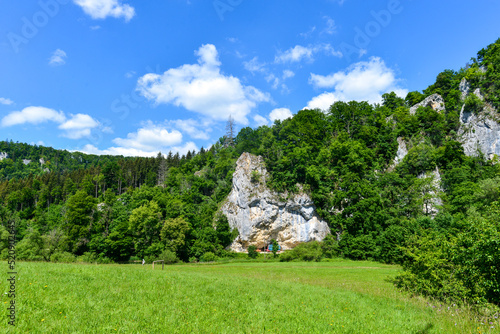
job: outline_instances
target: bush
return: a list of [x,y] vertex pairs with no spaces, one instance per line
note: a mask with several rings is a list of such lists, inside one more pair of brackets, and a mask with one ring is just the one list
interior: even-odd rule
[[198,259],[195,257],[190,257],[189,259],[189,263],[194,263],[198,262]]
[[280,257],[280,262],[288,262],[294,260],[310,261],[314,261],[319,262],[323,255],[321,245],[318,241],[310,241],[312,242],[304,243],[300,244],[291,251],[283,253]]
[[203,262],[212,262],[217,261],[217,257],[214,253],[210,252],[207,252],[200,257],[200,261]]
[[252,258],[253,259],[257,258],[258,255],[257,248],[255,245],[250,245],[247,250],[248,252],[248,257]]
[[329,258],[333,258],[338,256],[339,254],[339,247],[338,242],[333,235],[329,234],[324,239],[321,243],[321,247],[322,251],[324,257]]
[[472,93],[465,99],[465,111],[467,112],[471,112],[476,114],[480,112],[483,108],[484,107],[484,103],[476,94]]
[[50,258],[51,262],[68,263],[76,262],[76,256],[68,252],[57,252],[53,254],[52,254]]
[[430,296],[441,300],[458,303],[479,304],[492,303],[500,306],[500,276],[497,268],[500,268],[500,206],[499,202],[495,202],[480,215],[474,210],[470,210],[466,219],[462,222],[464,226],[456,235],[434,231],[430,231],[420,237],[413,237],[405,251],[406,260],[403,265],[404,272],[395,278],[396,287],[418,294]]
[[176,255],[175,253],[168,249],[166,249],[158,256],[157,260],[164,260],[165,262],[165,264],[171,264],[179,262],[179,260]]

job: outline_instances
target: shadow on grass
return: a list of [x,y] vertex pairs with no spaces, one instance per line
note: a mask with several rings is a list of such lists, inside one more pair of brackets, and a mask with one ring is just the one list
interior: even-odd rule
[[423,327],[423,329],[416,332],[414,333],[419,334],[424,334],[429,333],[429,331],[433,328],[433,324],[429,323],[427,323],[425,327],[424,329]]

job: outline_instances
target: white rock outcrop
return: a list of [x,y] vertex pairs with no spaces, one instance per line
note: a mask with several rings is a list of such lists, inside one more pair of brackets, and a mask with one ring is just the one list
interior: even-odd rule
[[398,144],[398,148],[395,159],[393,165],[396,166],[403,161],[403,160],[408,153],[408,151],[407,146],[405,141],[402,137],[398,137],[397,140]]
[[459,84],[459,89],[461,93],[461,100],[465,100],[465,99],[468,95],[470,91],[470,84],[464,77]]
[[298,194],[276,193],[267,188],[266,181],[268,175],[262,158],[248,153],[243,153],[238,160],[236,169],[233,175],[233,184],[231,193],[221,207],[221,211],[228,219],[231,228],[236,228],[239,234],[229,248],[234,251],[244,252],[249,245],[254,245],[258,248],[266,247],[275,238],[284,250],[293,248],[300,243],[314,240],[321,241],[326,235],[330,234],[330,230],[326,222],[317,215],[314,204],[308,195],[302,192]]
[[[464,149],[464,153],[468,156],[477,156],[479,151],[487,158],[491,159],[495,155],[500,156],[500,124],[492,117],[497,114],[494,109],[486,101],[483,108],[479,113],[475,113],[467,109],[465,103],[462,107],[460,114],[460,127],[458,133],[459,138],[461,138],[462,145]],[[482,100],[485,100],[478,88],[473,93]]]
[[440,112],[444,110],[445,110],[445,104],[444,100],[441,95],[437,94],[432,94],[419,103],[410,108],[410,115],[414,115],[419,107],[425,107],[429,106],[430,107],[434,110]]
[[8,154],[5,152],[0,152],[0,161],[1,161],[8,158]]

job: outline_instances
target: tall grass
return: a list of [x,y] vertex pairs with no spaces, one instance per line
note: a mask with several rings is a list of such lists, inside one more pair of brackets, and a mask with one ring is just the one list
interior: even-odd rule
[[[186,265],[166,266],[164,271],[141,265],[100,265],[33,263],[19,263],[16,303],[17,323],[15,328],[10,327],[4,314],[0,321],[0,331],[10,333],[117,333],[368,333],[498,333],[498,324],[481,323],[473,318],[470,312],[429,306],[425,300],[411,298],[397,292],[386,278],[395,276],[399,268],[370,262],[341,261],[324,263],[231,263],[211,265]],[[0,291],[7,292],[7,282],[4,277],[0,284]],[[2,293],[1,303],[5,306],[9,299]]]

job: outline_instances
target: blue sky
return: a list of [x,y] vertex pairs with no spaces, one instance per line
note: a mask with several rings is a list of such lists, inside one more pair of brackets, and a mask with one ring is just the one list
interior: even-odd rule
[[295,0],[66,0],[16,1],[0,0],[0,138],[98,154],[118,154],[136,156],[151,156],[170,151],[184,153],[211,145],[224,135],[226,122],[230,115],[235,119],[237,130],[247,126],[271,125],[275,119],[284,119],[304,108],[326,108],[337,100],[366,100],[375,104],[385,92],[395,91],[403,97],[409,91],[425,89],[442,70],[462,68],[477,51],[500,38],[500,2],[493,0],[466,1],[386,0],[382,1],[336,0],[299,1]]

